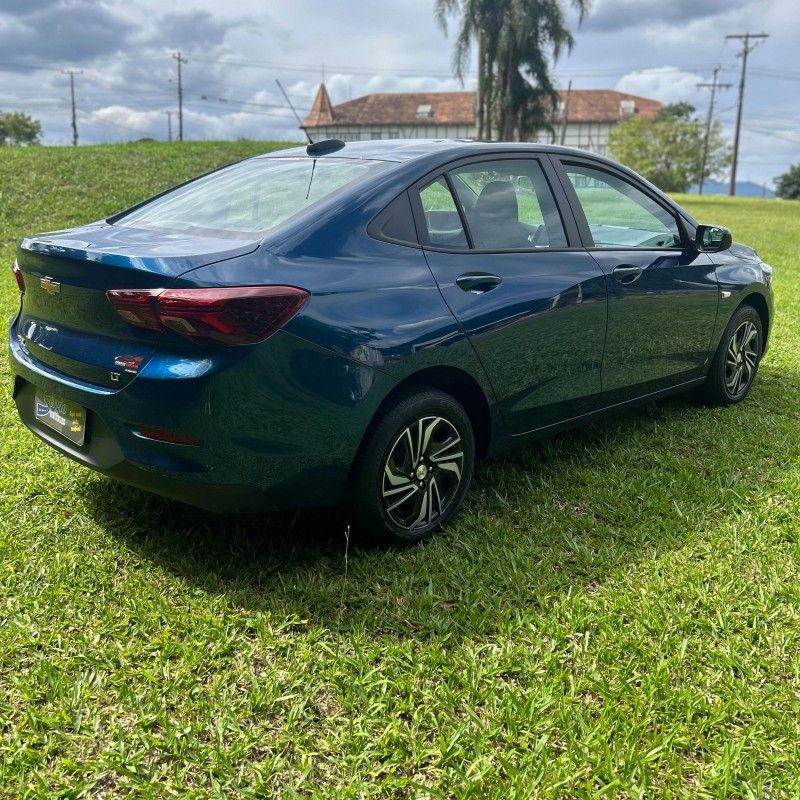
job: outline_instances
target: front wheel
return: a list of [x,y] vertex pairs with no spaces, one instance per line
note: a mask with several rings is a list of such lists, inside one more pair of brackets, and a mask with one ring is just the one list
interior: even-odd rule
[[735,313],[727,326],[709,371],[704,390],[705,401],[715,405],[731,405],[739,402],[747,396],[754,382],[763,351],[763,330],[760,316],[750,305],[743,305]]
[[471,482],[475,457],[474,436],[468,415],[454,398],[438,390],[421,389],[399,399],[383,416],[366,440],[355,469],[350,501],[356,532],[369,540],[392,545],[404,545],[423,541],[448,523],[460,507]]

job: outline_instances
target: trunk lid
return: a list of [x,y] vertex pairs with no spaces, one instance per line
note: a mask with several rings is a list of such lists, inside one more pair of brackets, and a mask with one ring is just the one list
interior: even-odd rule
[[[144,289],[169,288],[177,276],[187,271],[251,252],[260,243],[118,226],[104,222],[25,239],[20,246],[17,260],[26,283],[17,329],[30,355],[47,366],[84,381],[111,388],[123,388],[154,354],[160,333],[130,326],[118,315],[106,296],[108,289]],[[136,371],[127,370],[120,358],[133,359],[137,366]]]

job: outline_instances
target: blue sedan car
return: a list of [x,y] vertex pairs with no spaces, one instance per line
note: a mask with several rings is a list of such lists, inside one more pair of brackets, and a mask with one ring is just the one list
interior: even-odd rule
[[282,507],[345,506],[356,528],[393,544],[421,541],[453,518],[468,491],[476,460],[610,410],[696,387],[713,404],[736,404],[748,394],[767,344],[772,318],[771,268],[719,226],[701,225],[666,196],[627,168],[588,153],[550,146],[442,141],[340,142],[333,140],[249,159],[198,178],[101,222],[24,239],[13,267],[22,302],[9,334],[15,403],[26,427],[57,450],[90,468],[142,488],[213,511],[249,511]]

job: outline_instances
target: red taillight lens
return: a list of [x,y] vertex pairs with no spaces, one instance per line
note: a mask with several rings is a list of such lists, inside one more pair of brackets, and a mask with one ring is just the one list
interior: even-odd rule
[[231,345],[244,345],[263,341],[295,315],[308,299],[309,293],[305,290],[289,286],[263,286],[255,287],[195,288],[167,290],[110,290],[106,294],[121,317],[131,324],[152,330],[170,330],[193,341]]
[[133,429],[136,434],[143,438],[166,443],[184,445],[195,446],[199,445],[199,441],[193,438],[175,431],[149,426],[139,426]]
[[21,293],[25,293],[25,286],[24,277],[20,268],[16,260],[12,263],[12,271],[20,292]]
[[308,293],[301,289],[285,286],[264,287],[210,288],[175,290],[169,290],[160,295],[157,300],[159,318],[162,326],[190,339],[212,341],[232,345],[248,344],[262,341],[288,321],[308,299]]
[[165,290],[157,289],[155,290],[111,290],[107,292],[107,296],[120,316],[131,325],[157,331],[161,330],[154,300]]

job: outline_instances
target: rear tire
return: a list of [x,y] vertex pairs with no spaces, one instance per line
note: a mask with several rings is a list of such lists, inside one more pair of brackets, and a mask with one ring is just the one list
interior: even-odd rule
[[706,382],[702,389],[702,397],[708,404],[726,406],[741,402],[749,393],[755,380],[763,351],[763,330],[760,316],[751,305],[742,305],[734,314],[727,326],[709,370]]
[[382,416],[365,441],[355,467],[349,503],[356,537],[370,542],[393,546],[403,546],[425,541],[436,531],[446,526],[459,509],[472,479],[475,457],[474,435],[469,418],[463,407],[451,396],[438,390],[423,388],[400,397]]

